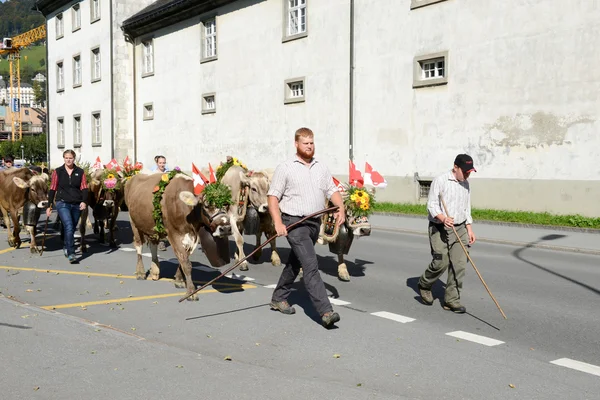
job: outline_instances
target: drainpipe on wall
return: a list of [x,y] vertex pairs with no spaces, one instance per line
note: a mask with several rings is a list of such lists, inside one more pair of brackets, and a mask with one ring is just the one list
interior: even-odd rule
[[133,145],[134,159],[136,163],[137,161],[137,101],[137,76],[136,47],[136,40],[132,40],[133,52],[133,87]]
[[111,96],[110,105],[111,131],[111,159],[115,158],[114,153],[115,131],[115,125],[114,120],[115,120],[114,97],[114,86],[113,65],[114,61],[113,34],[113,25],[114,21],[113,8],[113,1],[109,1],[110,23],[110,84],[110,98]]
[[[46,79],[45,83],[46,101],[46,113],[45,117],[46,123],[46,166],[49,170],[50,166],[50,128],[49,113],[50,109],[49,94],[49,82],[50,80],[48,62],[49,58],[48,43],[47,33],[45,38],[46,44],[45,49],[46,61],[45,65]],[[46,27],[46,31],[49,32],[48,21],[45,15],[40,11],[36,3],[32,9],[33,10],[38,12],[44,16]]]
[[354,159],[353,146],[353,137],[354,133],[353,124],[354,117],[353,112],[354,75],[354,0],[350,0],[350,57],[349,80],[349,159],[352,160]]

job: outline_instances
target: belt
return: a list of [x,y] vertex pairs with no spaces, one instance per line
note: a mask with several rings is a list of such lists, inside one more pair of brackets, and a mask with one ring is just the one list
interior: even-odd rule
[[[446,226],[442,223],[438,223],[430,221],[429,220],[430,224],[432,224],[438,226]],[[462,222],[457,224],[454,224],[455,227],[463,225],[466,223],[466,220]]]
[[[296,218],[301,219],[305,217],[303,216],[299,216],[291,215],[286,213],[282,213],[282,216],[293,218]],[[319,216],[308,219],[307,221],[314,221],[314,222],[322,220],[321,219],[321,217]]]

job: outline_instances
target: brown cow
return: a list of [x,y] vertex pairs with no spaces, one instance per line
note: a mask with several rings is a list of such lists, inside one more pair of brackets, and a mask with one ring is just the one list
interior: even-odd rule
[[[220,267],[229,261],[229,246],[227,238],[232,232],[226,210],[203,205],[204,195],[194,196],[193,179],[183,174],[178,174],[167,184],[160,204],[166,235],[179,262],[174,283],[177,288],[187,287],[187,295],[196,290],[191,276],[192,266],[189,258],[200,242],[212,266]],[[159,184],[162,174],[139,174],[130,178],[125,185],[125,201],[128,206],[134,243],[137,252],[136,279],[146,279],[146,273],[142,260],[142,244],[147,241],[151,251],[152,259],[149,275],[152,280],[158,280],[160,275],[159,263],[157,255],[157,244],[160,239],[164,239],[165,235],[155,236],[153,210],[154,189]],[[188,300],[198,300],[197,295],[188,297]]]
[[[22,243],[20,237],[19,212],[28,202],[33,203],[39,209],[48,207],[48,183],[49,177],[46,173],[37,174],[26,168],[10,168],[0,172],[0,207],[8,232],[8,242],[11,247],[19,248]],[[24,214],[24,224],[31,237],[30,250],[33,253],[38,251],[35,238],[35,225],[39,217],[38,210],[35,210],[30,221],[27,222]],[[13,223],[13,230],[11,231],[10,226],[9,213]]]
[[92,209],[94,221],[93,227],[94,233],[99,235],[99,243],[105,243],[105,221],[107,222],[108,238],[108,243],[111,248],[117,248],[114,236],[115,226],[119,211],[124,199],[124,186],[126,178],[119,176],[114,177],[121,182],[115,189],[107,190],[101,181],[103,175],[105,171],[100,168],[91,173],[91,182],[89,183],[88,200],[88,207],[82,211],[79,228],[81,236],[81,248],[82,252],[87,252],[87,247],[85,241],[86,222],[87,222],[90,208]]
[[[256,218],[256,224],[268,214],[267,195],[269,188],[270,180],[266,172],[260,172],[246,171],[241,166],[233,165],[227,171],[220,181],[230,187],[234,202],[228,212],[231,224],[232,231],[237,247],[236,259],[240,259],[245,257],[243,248],[244,242],[243,234],[245,229],[245,224],[249,218]],[[271,260],[274,265],[280,265],[280,260],[275,248],[275,243],[272,241],[272,253]],[[248,233],[257,235],[257,246],[260,242],[261,231],[258,226],[254,226],[255,231]],[[246,260],[238,267],[242,271],[248,271],[248,264]],[[255,214],[251,217],[249,213]]]

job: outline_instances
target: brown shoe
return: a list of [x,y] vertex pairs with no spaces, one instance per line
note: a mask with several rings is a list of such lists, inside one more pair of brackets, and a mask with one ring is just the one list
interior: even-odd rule
[[443,307],[446,310],[451,311],[455,313],[459,313],[461,314],[466,312],[466,307],[462,306],[458,301],[454,302],[445,303]]
[[284,314],[290,315],[295,313],[295,311],[294,307],[290,306],[288,302],[284,300],[285,301],[271,301],[270,306],[271,310],[277,310]]
[[419,294],[420,294],[422,302],[426,305],[432,305],[434,301],[431,290],[425,288],[420,285],[418,285]]
[[322,320],[323,326],[327,328],[329,327],[335,323],[340,321],[340,317],[338,313],[333,311],[331,311],[322,315]]

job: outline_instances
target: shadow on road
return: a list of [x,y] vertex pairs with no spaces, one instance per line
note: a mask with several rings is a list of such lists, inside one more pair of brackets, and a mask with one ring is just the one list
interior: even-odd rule
[[4,323],[0,323],[0,327],[2,326],[11,328],[22,329],[32,329],[31,327],[27,326],[16,325]]
[[518,259],[530,265],[548,273],[561,278],[575,284],[592,292],[600,296],[600,290],[591,286],[587,284],[554,271],[541,265],[535,263],[524,258],[522,254],[525,250],[545,241],[549,241],[558,239],[566,237],[566,235],[558,234],[551,234],[540,237],[541,238],[522,247],[518,249],[513,252],[513,256]]

